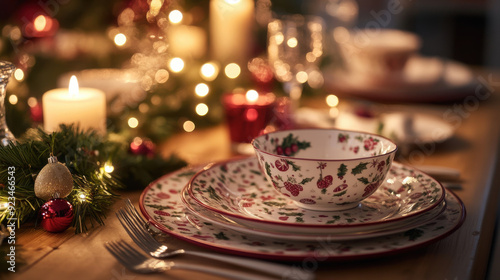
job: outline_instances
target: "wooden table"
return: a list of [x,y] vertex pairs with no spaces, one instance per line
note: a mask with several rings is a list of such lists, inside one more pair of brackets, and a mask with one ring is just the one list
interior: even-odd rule
[[[500,89],[492,77],[486,74],[480,78],[488,82],[471,98],[451,104],[437,105],[406,105],[403,110],[431,111],[456,126],[456,135],[450,140],[436,146],[429,145],[418,148],[420,154],[414,154],[413,160],[401,159],[410,163],[446,166],[456,168],[461,172],[462,188],[454,191],[463,201],[467,210],[467,217],[461,228],[446,238],[423,248],[389,257],[384,257],[359,261],[321,263],[315,267],[318,279],[484,279],[488,268],[499,195],[499,178],[496,165],[498,151],[500,124],[500,96],[495,89]],[[17,273],[7,274],[15,279],[165,279],[165,275],[138,275],[124,269],[103,247],[104,242],[121,238],[131,241],[115,217],[114,211],[108,215],[105,226],[97,228],[86,234],[74,235],[72,230],[59,234],[46,233],[41,229],[24,227],[17,232],[17,243],[22,244],[23,252],[19,252],[27,262]],[[169,140],[162,148],[165,154],[174,152],[192,164],[206,163],[231,157],[227,130],[223,125],[214,128],[178,135]],[[168,279],[220,279],[211,276],[193,272],[179,271],[171,271]],[[177,247],[207,251],[192,245],[169,237]],[[122,198],[128,197],[137,205],[140,192],[123,192]],[[197,263],[208,263],[200,258],[182,256],[178,258]],[[289,265],[301,266],[308,263],[304,261]],[[115,204],[115,210],[123,205],[121,201]],[[212,266],[225,266],[214,262]]]

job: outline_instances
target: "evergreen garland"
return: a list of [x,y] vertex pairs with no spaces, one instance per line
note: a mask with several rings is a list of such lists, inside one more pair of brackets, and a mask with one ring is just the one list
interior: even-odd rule
[[[183,166],[185,163],[173,156],[165,161],[158,157],[150,158],[130,154],[123,143],[109,141],[92,130],[84,131],[73,125],[61,125],[60,130],[49,134],[40,129],[30,129],[18,143],[0,148],[0,206],[0,222],[5,222],[11,218],[17,218],[17,227],[28,221],[36,219],[39,209],[46,202],[35,196],[34,185],[37,174],[47,163],[48,157],[52,154],[68,167],[73,177],[74,189],[66,199],[74,206],[74,218],[72,224],[76,233],[84,232],[97,225],[103,225],[106,214],[118,196],[116,190],[131,187],[123,183],[119,174],[129,174],[128,182],[141,184],[150,179]],[[104,169],[104,164],[116,162],[115,171],[108,174]],[[15,177],[15,191],[7,189],[9,177]],[[15,197],[14,214],[4,205],[13,200],[8,197]],[[9,174],[9,167],[15,167],[15,174]],[[151,162],[158,164],[158,168],[151,169]],[[133,176],[145,178],[141,179],[129,180]],[[132,166],[134,170],[130,172]]]

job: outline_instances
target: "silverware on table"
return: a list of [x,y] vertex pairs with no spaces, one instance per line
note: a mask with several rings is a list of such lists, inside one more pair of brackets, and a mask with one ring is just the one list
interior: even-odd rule
[[167,246],[159,242],[149,233],[145,227],[146,223],[135,208],[129,199],[126,199],[126,207],[119,210],[116,214],[120,222],[134,242],[145,252],[149,255],[155,258],[166,258],[182,254],[187,254],[211,259],[228,263],[266,273],[280,277],[284,277],[288,275],[293,275],[295,279],[309,280],[316,278],[313,272],[302,270],[296,267],[245,258],[233,256],[227,256],[218,254],[194,251],[188,251],[183,249],[173,250],[169,250]]
[[123,265],[128,269],[138,273],[146,274],[151,273],[159,273],[175,269],[189,270],[202,272],[230,278],[230,279],[253,280],[259,280],[276,279],[245,272],[225,269],[181,262],[166,261],[148,257],[140,253],[131,246],[122,240],[115,242],[109,242],[105,243],[106,249]]

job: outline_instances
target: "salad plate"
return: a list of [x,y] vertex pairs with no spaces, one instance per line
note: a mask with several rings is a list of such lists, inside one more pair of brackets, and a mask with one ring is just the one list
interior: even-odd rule
[[386,229],[370,231],[366,232],[362,231],[354,231],[347,233],[335,233],[319,234],[314,231],[307,233],[281,232],[277,232],[250,227],[232,220],[218,213],[210,211],[198,205],[189,195],[185,187],[181,194],[181,200],[187,210],[189,210],[194,217],[187,213],[187,219],[198,219],[207,223],[211,223],[220,227],[224,227],[247,234],[282,240],[311,241],[327,240],[334,241],[354,240],[382,236],[402,232],[424,225],[442,213],[446,208],[446,201],[442,201],[441,205],[421,215],[410,218],[396,226]]
[[393,163],[384,182],[375,193],[364,200],[356,208],[340,211],[315,211],[298,207],[290,200],[276,193],[274,189],[264,176],[255,157],[227,161],[209,165],[196,174],[186,186],[186,190],[197,204],[213,212],[221,214],[238,223],[254,228],[277,232],[309,233],[313,231],[320,234],[364,232],[390,228],[399,226],[409,218],[416,217],[437,207],[444,199],[444,190],[440,183],[424,173],[405,165],[398,163]]
[[189,167],[166,175],[151,183],[142,193],[139,204],[142,213],[154,226],[168,234],[197,245],[221,252],[259,258],[287,261],[299,261],[309,257],[319,260],[347,260],[379,256],[401,252],[430,244],[447,236],[459,228],[465,217],[465,209],[463,204],[457,196],[450,192],[446,191],[446,208],[444,212],[424,225],[404,232],[386,235],[379,237],[346,241],[337,241],[326,238],[318,241],[309,241],[279,240],[266,237],[247,234],[198,219],[188,214],[180,195],[184,187],[199,169],[198,167]]

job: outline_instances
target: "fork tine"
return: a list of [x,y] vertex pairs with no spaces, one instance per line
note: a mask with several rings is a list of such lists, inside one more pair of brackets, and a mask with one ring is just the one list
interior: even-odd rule
[[139,222],[140,223],[144,223],[145,221],[134,206],[130,200],[130,199],[127,198],[125,202],[127,209],[129,209],[131,213]]
[[143,233],[141,233],[141,231],[136,228],[136,225],[132,224],[132,222],[125,212],[124,212],[120,209],[117,214],[118,217],[121,224],[122,224],[126,231],[136,244],[137,244],[147,253],[149,253],[151,248],[156,248],[154,244],[152,246],[150,243],[146,242],[145,238],[142,237]]
[[116,213],[118,217],[120,222],[131,237],[138,246],[148,254],[157,250],[162,245],[147,232],[137,220],[134,216],[131,209],[121,209]]
[[140,237],[144,240],[151,242],[158,242],[147,232],[148,231],[141,226],[143,225],[138,224],[131,216],[132,214],[128,211],[124,209],[121,210],[124,210],[120,213],[124,216],[123,217],[132,230],[135,234],[136,236]]
[[124,213],[128,215],[126,215],[130,220],[132,223],[130,224],[134,225],[134,227],[138,233],[140,233],[143,238],[148,242],[154,243],[156,245],[160,245],[158,241],[151,236],[151,235],[144,227],[144,220],[137,215],[139,215],[134,207],[129,202],[129,206],[133,207],[131,208],[124,209]]

